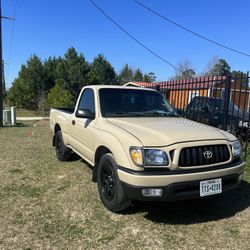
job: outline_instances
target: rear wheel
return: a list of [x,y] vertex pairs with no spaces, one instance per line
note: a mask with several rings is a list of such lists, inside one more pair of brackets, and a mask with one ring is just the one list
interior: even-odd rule
[[55,146],[57,159],[60,161],[69,161],[71,158],[71,150],[67,147],[65,145],[63,139],[61,130],[57,132],[55,136]]
[[114,212],[120,211],[124,210],[129,207],[131,203],[131,199],[127,198],[124,193],[118,176],[117,173],[117,165],[115,160],[112,154],[108,153],[103,156],[102,157],[99,163],[97,170],[97,181],[99,194],[102,202],[107,209]]

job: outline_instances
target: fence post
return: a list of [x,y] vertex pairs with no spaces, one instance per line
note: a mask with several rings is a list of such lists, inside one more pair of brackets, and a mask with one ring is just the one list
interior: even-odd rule
[[156,86],[156,89],[159,93],[160,91],[160,85],[158,83]]
[[11,124],[14,125],[16,124],[16,107],[12,106],[14,107],[11,107]]
[[225,85],[224,98],[223,96],[224,101],[223,114],[224,112],[223,129],[224,130],[226,130],[227,129],[228,119],[229,104],[230,100],[231,86],[231,81],[232,79],[231,74],[227,74],[226,77]]

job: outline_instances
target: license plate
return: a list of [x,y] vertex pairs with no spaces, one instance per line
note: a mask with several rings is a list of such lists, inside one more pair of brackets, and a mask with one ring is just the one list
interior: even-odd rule
[[222,192],[222,183],[221,178],[217,178],[219,179],[214,179],[202,181],[200,183],[200,197],[207,196],[220,193]]

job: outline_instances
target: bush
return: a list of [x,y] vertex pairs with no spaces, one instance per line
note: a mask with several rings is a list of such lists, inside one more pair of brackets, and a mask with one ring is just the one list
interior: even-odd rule
[[48,95],[47,102],[47,106],[52,108],[61,107],[70,107],[74,106],[73,96],[71,95],[69,91],[56,84],[50,91]]

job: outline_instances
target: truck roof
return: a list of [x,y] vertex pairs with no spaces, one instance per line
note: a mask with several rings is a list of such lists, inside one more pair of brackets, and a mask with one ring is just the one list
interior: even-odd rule
[[157,90],[146,88],[135,87],[127,86],[111,85],[87,85],[86,87],[85,85],[85,89],[87,87],[98,90],[101,89],[105,88],[105,89],[109,88],[116,89],[129,89],[142,90],[155,91]]

